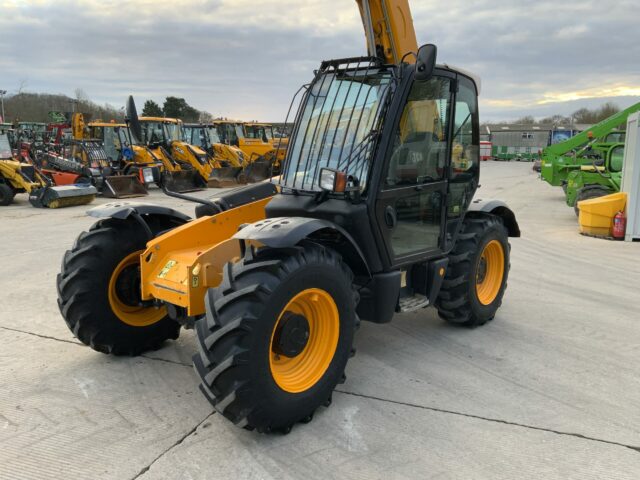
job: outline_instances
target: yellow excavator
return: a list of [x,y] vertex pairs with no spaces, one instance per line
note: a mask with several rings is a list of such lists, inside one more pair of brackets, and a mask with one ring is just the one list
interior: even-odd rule
[[197,204],[195,218],[156,205],[108,205],[88,212],[99,220],[89,233],[82,233],[64,259],[58,281],[58,305],[69,328],[83,342],[101,352],[134,356],[178,337],[181,327],[195,326],[197,350],[192,360],[204,394],[219,414],[239,427],[260,432],[289,432],[294,424],[310,422],[317,408],[330,405],[335,386],[345,381],[346,362],[354,355],[353,340],[361,320],[377,323],[389,323],[397,313],[424,315],[424,307],[435,306],[442,320],[459,327],[476,328],[494,319],[505,295],[510,263],[509,238],[521,236],[515,214],[501,201],[474,199],[480,177],[479,79],[468,72],[436,64],[437,48],[429,43],[418,48],[408,0],[357,0],[366,36],[368,55],[323,61],[300,95],[287,155],[279,178],[222,193],[209,200],[174,194]]

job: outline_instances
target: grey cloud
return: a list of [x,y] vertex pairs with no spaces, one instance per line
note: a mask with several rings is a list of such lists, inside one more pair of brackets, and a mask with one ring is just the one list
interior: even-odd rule
[[[276,121],[284,117],[293,93],[312,77],[312,72],[322,59],[363,54],[364,42],[360,24],[323,31],[304,22],[286,28],[273,23],[248,22],[240,16],[236,25],[216,22],[208,12],[216,12],[221,6],[220,1],[194,2],[188,16],[192,20],[194,10],[204,12],[198,22],[168,15],[133,16],[129,9],[120,16],[101,16],[70,3],[53,3],[23,8],[21,17],[0,14],[0,87],[12,90],[24,79],[28,79],[28,90],[70,93],[80,86],[96,101],[122,105],[131,92],[140,102],[149,97],[161,102],[165,95],[182,95],[193,105],[220,115]],[[534,104],[547,92],[583,90],[614,83],[640,87],[640,49],[637,21],[640,16],[640,4],[630,1],[528,1],[483,0],[413,1],[414,21],[420,42],[437,42],[441,61],[474,71],[483,78],[483,114],[488,120],[509,119],[528,113],[544,117],[548,112],[568,113],[590,102],[585,101],[539,106]],[[355,1],[335,0],[336,9],[352,9],[357,16]],[[486,101],[513,100],[513,107],[497,106]],[[623,106],[635,99],[613,99]],[[256,1],[256,15],[261,15],[260,2]],[[276,15],[285,16],[290,12],[280,10]]]

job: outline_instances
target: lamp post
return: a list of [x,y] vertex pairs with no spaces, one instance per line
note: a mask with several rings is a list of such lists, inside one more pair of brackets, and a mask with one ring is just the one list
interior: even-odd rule
[[0,90],[0,99],[2,115],[2,122],[5,122],[4,102],[4,95],[8,92],[5,90]]

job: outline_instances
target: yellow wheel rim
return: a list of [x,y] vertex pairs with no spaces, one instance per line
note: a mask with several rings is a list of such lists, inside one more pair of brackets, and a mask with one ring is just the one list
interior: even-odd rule
[[491,240],[485,247],[478,262],[476,273],[476,291],[478,299],[482,305],[489,305],[495,300],[499,293],[501,288],[504,275],[504,264],[505,258],[503,246],[498,240]]
[[135,306],[125,303],[118,295],[118,281],[121,275],[127,270],[133,268],[140,263],[140,255],[144,252],[140,250],[129,255],[122,260],[114,270],[110,279],[109,286],[108,295],[110,306],[114,314],[125,324],[136,327],[145,327],[156,323],[166,316],[166,307],[159,308]]
[[[283,390],[290,393],[298,393],[303,392],[314,386],[324,375],[334,356],[338,343],[340,323],[338,309],[331,295],[322,289],[311,288],[298,293],[286,306],[280,315],[271,335],[269,359],[271,373],[277,385]],[[276,333],[282,325],[283,316],[286,312],[303,316],[308,324],[308,340],[302,351],[292,358],[277,353],[276,338]]]

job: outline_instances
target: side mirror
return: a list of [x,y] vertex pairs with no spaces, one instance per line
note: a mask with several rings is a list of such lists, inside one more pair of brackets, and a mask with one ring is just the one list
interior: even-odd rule
[[419,48],[415,66],[415,79],[418,81],[426,81],[431,77],[435,68],[437,55],[437,47],[432,44],[425,44]]

